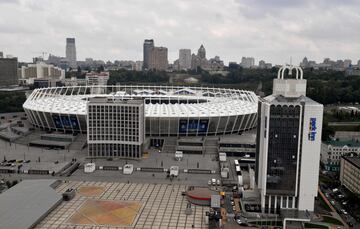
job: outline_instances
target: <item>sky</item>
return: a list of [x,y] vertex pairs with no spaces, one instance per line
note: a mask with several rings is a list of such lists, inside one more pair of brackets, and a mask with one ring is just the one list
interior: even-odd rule
[[212,0],[19,0],[0,0],[0,51],[18,57],[20,61],[31,61],[33,56],[40,56],[44,52],[65,57],[65,47],[66,37],[76,37],[77,59],[82,60],[89,57],[106,61],[123,60],[142,60],[142,48],[144,39],[155,39],[155,45],[167,47],[169,60],[171,62],[178,58],[178,49],[189,48],[195,53],[202,43],[206,49],[208,59],[217,55],[227,63],[231,61],[240,62],[243,56],[255,57],[256,64],[261,59],[274,64],[282,64],[289,63],[291,57],[293,64],[298,64],[305,56],[320,63],[326,56],[335,60],[349,58],[355,63],[360,59],[360,0]]

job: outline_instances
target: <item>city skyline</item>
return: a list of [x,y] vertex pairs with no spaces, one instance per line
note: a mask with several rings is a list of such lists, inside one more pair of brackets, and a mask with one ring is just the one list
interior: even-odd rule
[[[357,62],[360,46],[356,41],[360,32],[355,29],[360,20],[357,11],[360,7],[360,3],[353,1],[320,1],[314,2],[306,1],[291,3],[283,1],[277,1],[270,3],[261,3],[257,1],[234,1],[224,5],[217,1],[200,1],[195,3],[186,1],[166,2],[160,0],[153,3],[130,1],[118,7],[117,2],[112,2],[106,5],[93,1],[89,3],[84,1],[66,2],[55,1],[49,2],[20,0],[16,1],[10,1],[0,0],[0,13],[6,18],[15,22],[10,25],[0,22],[0,49],[6,53],[19,57],[19,61],[31,62],[32,57],[40,55],[44,52],[64,57],[65,46],[64,41],[66,37],[74,37],[77,41],[77,59],[82,60],[88,57],[105,60],[142,60],[142,44],[144,39],[155,39],[157,44],[168,48],[170,63],[177,59],[179,49],[186,48],[195,52],[200,44],[204,44],[208,52],[208,56],[220,56],[226,64],[230,61],[240,62],[242,56],[250,56],[255,58],[256,63],[261,59],[274,64],[287,64],[292,56],[293,63],[299,63],[305,55],[310,59],[320,62],[326,57],[333,59],[352,59],[353,63]],[[35,25],[29,26],[28,21],[36,21]]]

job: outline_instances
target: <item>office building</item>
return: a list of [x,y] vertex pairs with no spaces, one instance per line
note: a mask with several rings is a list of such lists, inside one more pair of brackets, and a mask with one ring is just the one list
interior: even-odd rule
[[325,170],[329,171],[338,172],[340,171],[340,165],[341,157],[344,156],[356,155],[360,155],[360,142],[356,141],[348,140],[330,140],[332,141],[323,142],[321,148],[321,162],[325,169]]
[[154,40],[152,39],[147,39],[144,41],[143,48],[143,70],[148,70],[150,65],[150,59],[151,51],[154,47]]
[[164,47],[152,47],[154,48],[150,49],[150,53],[149,64],[148,69],[158,70],[163,71],[167,69],[168,67],[168,49]]
[[350,68],[352,65],[352,61],[349,59],[345,59],[343,62],[343,66],[346,70],[346,68]]
[[334,137],[334,139],[341,141],[356,141],[360,142],[360,131],[336,131]]
[[191,68],[191,50],[189,49],[180,49],[179,52],[179,60],[178,64],[179,66],[179,70],[187,70]]
[[[323,114],[323,105],[312,100],[306,96],[306,81],[303,77],[303,73],[301,67],[288,66],[284,66],[279,69],[278,76],[273,82],[273,94],[264,98],[259,101],[258,112],[257,149],[256,173],[257,182],[261,195],[261,207],[263,212],[268,213],[280,213],[281,210],[310,211],[314,211],[314,200],[317,195],[319,166],[320,160],[321,135]],[[290,77],[295,71],[296,79],[285,79],[286,71]]]
[[0,58],[0,86],[7,86],[14,85],[18,85],[18,81],[17,68],[18,63],[17,58]]
[[34,88],[40,88],[57,87],[61,87],[62,85],[62,84],[61,80],[57,79],[46,79],[44,78],[36,79],[37,78],[33,79],[33,83],[32,83]]
[[75,42],[75,38],[67,38],[66,41],[66,58],[68,62],[70,67],[73,68],[77,68],[76,48]]
[[86,85],[107,85],[107,82],[109,78],[109,72],[99,72],[101,73],[95,72],[88,72],[90,73],[86,73],[85,77],[86,81]]
[[241,64],[240,62],[241,67],[246,68],[250,68],[254,67],[255,63],[255,59],[252,57],[242,57]]
[[3,52],[0,52],[0,58],[3,58]]
[[141,71],[143,68],[143,61],[136,61],[135,64],[134,70],[137,71]]
[[90,98],[87,107],[88,112],[87,121],[87,132],[88,154],[89,157],[115,157],[140,159],[142,156],[143,146],[145,135],[144,124],[145,120],[144,111],[144,99],[125,99],[122,97],[115,97],[110,98],[106,97],[98,97]]
[[340,181],[342,185],[352,192],[358,194],[360,194],[360,157],[353,157],[343,156],[342,158],[341,156],[340,177]]
[[48,79],[61,80],[65,79],[65,71],[62,69],[53,65],[44,63],[45,62],[38,62],[34,64],[28,64],[28,66],[22,66],[22,67],[18,69],[18,73],[19,81],[24,85],[28,85],[33,84],[35,79]]
[[266,63],[264,60],[260,60],[259,63],[258,67],[260,68],[258,69],[268,69],[272,68],[272,64],[270,63]]

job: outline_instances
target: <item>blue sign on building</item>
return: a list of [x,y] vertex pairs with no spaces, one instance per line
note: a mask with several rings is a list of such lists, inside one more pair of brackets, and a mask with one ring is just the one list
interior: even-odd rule
[[310,118],[309,126],[309,130],[308,139],[311,141],[315,141],[316,135],[317,131],[316,133],[317,126],[316,128],[316,118]]
[[207,131],[208,125],[208,120],[185,120],[183,119],[179,121],[179,133],[186,133],[186,132],[190,133],[194,133],[198,132],[200,133],[204,133]]

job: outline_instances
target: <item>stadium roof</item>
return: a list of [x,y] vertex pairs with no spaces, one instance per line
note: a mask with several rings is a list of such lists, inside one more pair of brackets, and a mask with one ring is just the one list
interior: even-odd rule
[[62,202],[62,196],[55,191],[52,187],[57,181],[55,180],[24,180],[6,191],[0,195],[0,228],[19,229],[32,228],[50,212],[55,207]]
[[[139,97],[144,98],[150,102],[145,105],[145,117],[208,117],[231,116],[257,113],[257,97],[253,92],[234,89],[193,87],[189,88],[187,87],[147,86],[133,86],[122,85],[122,87],[100,86],[91,87],[87,86],[35,89],[24,104],[24,108],[45,112],[54,113],[61,113],[79,115],[87,115],[86,108],[88,98],[99,96],[121,96],[125,98],[134,97]],[[105,93],[105,91],[111,91],[111,93]]]

